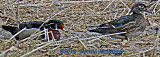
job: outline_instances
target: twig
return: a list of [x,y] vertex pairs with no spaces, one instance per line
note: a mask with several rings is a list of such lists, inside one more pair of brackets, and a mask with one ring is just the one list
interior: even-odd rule
[[117,12],[114,17],[115,20],[116,18],[118,13],[118,9]]
[[129,14],[131,10],[132,9],[129,9],[126,15],[130,15]]
[[26,30],[26,27],[24,28],[18,32],[13,36],[9,39],[9,41],[16,37],[16,36],[25,30]]
[[17,50],[21,52],[23,51],[19,49],[13,46],[11,47],[5,51],[3,51],[0,55],[0,56],[4,57],[2,56],[5,56],[8,51],[10,51]]
[[95,41],[99,39],[94,39],[87,42],[90,43]]
[[[39,50],[49,45],[57,42],[57,41],[53,42],[50,42],[44,45],[33,50],[19,57],[25,57],[29,56],[29,55],[34,53],[34,52]],[[59,47],[63,45],[68,44],[66,43],[59,45]],[[67,43],[70,43],[75,42],[73,41],[69,42]],[[54,48],[55,51],[56,48],[58,47]]]
[[160,33],[160,27],[159,27],[157,32],[157,36],[154,44],[154,50],[152,56],[153,57],[157,56],[156,51],[157,53],[156,49],[157,51],[159,41]]
[[[86,8],[90,10],[91,11],[93,11],[93,10],[86,5]],[[88,10],[84,10],[87,11],[89,14],[90,12],[88,12]],[[94,12],[91,12],[92,13]]]
[[[109,43],[102,40],[98,38],[98,40],[102,42],[107,44],[111,45],[113,45]],[[115,46],[115,45],[114,44],[114,46]]]
[[46,44],[33,50],[19,57],[25,57],[35,52],[36,51],[41,49],[51,44],[53,42],[50,42]]
[[146,55],[149,53],[153,53],[151,52],[155,49],[154,48],[150,48],[150,49],[140,52],[140,54],[143,54],[143,57],[144,57],[146,53]]
[[50,3],[47,3],[43,4],[32,4],[20,5],[20,7],[29,7],[29,6],[33,7],[44,6],[50,5]]
[[129,9],[131,9],[121,0],[119,0]]
[[123,45],[122,46],[120,49],[120,50],[124,50],[123,49],[130,41],[129,40]]
[[82,40],[91,39],[104,37],[107,36],[115,35],[119,34],[123,34],[127,32],[118,32],[120,33],[116,33],[104,35],[94,37],[84,38],[79,40]]
[[0,39],[0,42],[4,42],[9,40]]
[[[75,1],[69,0],[71,1],[62,1],[59,3],[64,4],[73,4],[78,3],[76,4],[81,3],[91,3],[96,2],[96,0],[92,0],[90,1],[91,0],[87,1],[83,0],[85,1],[81,0],[83,1],[79,0]],[[102,0],[101,2],[105,2],[106,0]],[[111,1],[112,0],[107,0],[107,1]],[[100,1],[101,0],[99,0],[99,1]]]
[[129,14],[131,10],[122,0],[119,0],[127,7],[128,11],[126,15],[130,15]]
[[6,25],[9,19],[8,17],[5,23],[5,24],[2,25]]
[[108,5],[107,6],[102,12],[103,12],[112,4],[114,0],[112,0],[112,2]]
[[121,13],[119,17],[121,17],[124,13],[126,10],[126,9],[125,7],[122,13]]
[[153,10],[153,11],[155,15],[155,10],[158,5],[160,1],[160,0],[158,0],[155,4],[155,6]]
[[0,17],[0,23],[1,21],[0,25],[5,25],[2,19]]
[[19,1],[17,0],[18,4],[17,5],[17,12],[16,17],[19,21],[20,18],[20,14],[19,16],[20,13],[20,10]]
[[6,15],[6,8],[4,8],[4,13],[3,11],[5,17]]
[[[36,36],[45,31],[44,29],[43,31],[39,31],[41,32],[34,34],[34,32],[32,36],[31,34],[31,36],[24,39],[19,42],[23,42],[29,39],[34,36]],[[39,29],[38,28],[38,30],[39,30]]]
[[84,49],[88,49],[85,45],[80,39],[79,41],[83,46],[84,47],[86,48]]
[[44,42],[40,44],[36,44],[36,46],[40,46],[45,44],[49,42]]
[[[97,38],[87,42],[92,42],[98,40],[106,44],[111,45],[113,45],[100,39],[100,37],[98,38],[97,36]],[[115,46],[114,44],[113,46]]]
[[148,9],[150,9],[157,3],[155,3]]
[[55,2],[53,0],[52,3],[48,6],[52,6]]
[[160,9],[155,13],[156,15],[160,10]]

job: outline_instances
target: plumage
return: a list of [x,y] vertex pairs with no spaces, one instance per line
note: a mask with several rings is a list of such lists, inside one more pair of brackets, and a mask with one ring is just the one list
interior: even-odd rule
[[[50,28],[48,28],[48,32],[49,31],[52,33],[48,33],[49,39],[49,40],[53,40],[51,39],[54,38],[57,40],[60,40],[60,32],[57,30],[53,30]],[[53,35],[52,36],[52,34],[53,34]]]
[[42,25],[40,24],[43,24],[43,22],[26,22],[22,23],[17,23],[19,28],[22,29],[25,27],[29,29],[30,28],[38,28]]
[[[31,29],[27,29],[22,32],[15,37],[17,41],[18,40],[21,40],[30,36],[37,30],[39,29],[35,28],[29,28]],[[3,29],[8,31],[11,32],[12,35],[14,35],[21,30],[17,27],[9,26],[2,26]],[[41,38],[41,37],[40,36],[40,38]]]
[[131,11],[129,12],[134,14],[130,15],[123,16],[119,18],[109,22],[101,25],[95,29],[91,30],[88,31],[93,32],[97,32],[103,34],[108,34],[120,32],[128,32],[125,34],[123,34],[111,36],[111,37],[116,38],[121,38],[121,39],[125,38],[125,39],[129,38],[133,38],[139,36],[145,29],[148,24],[146,20],[142,14],[141,13],[145,12],[143,11],[148,12],[148,10],[147,10],[145,5],[143,4],[137,4],[135,5],[131,8]]
[[[54,19],[54,20],[50,20],[47,22],[40,28],[41,30],[47,29],[48,30],[48,32],[52,32],[52,34],[51,33],[48,33],[48,36],[49,36],[49,40],[52,40],[52,38],[55,38],[56,40],[59,40],[60,39],[60,32],[57,29],[66,30],[64,29],[64,25],[62,21]],[[44,22],[24,22],[24,23],[19,23],[19,27],[20,29],[24,28],[25,26],[26,28],[39,28]],[[53,35],[52,35],[53,34]],[[44,36],[43,37],[44,37]]]
[[[28,37],[37,30],[39,29],[39,27],[45,22],[26,22],[22,23],[17,23],[18,25],[18,27],[6,26],[2,26],[2,28],[6,30],[11,32],[13,36],[15,34],[22,29],[26,27],[27,29],[23,32],[21,33],[17,36],[16,37],[17,40],[20,40],[25,38]],[[58,20],[54,19],[56,20],[50,20],[43,25],[40,29],[40,30],[44,30],[44,28],[49,30],[48,31],[48,32],[52,32],[52,34],[50,33],[48,33],[49,38],[51,41],[53,37],[54,38],[57,40],[61,39],[60,38],[60,32],[56,29],[60,29],[64,30],[64,25],[62,21]],[[42,35],[43,38],[46,36]]]
[[[40,29],[43,30],[45,26],[45,28],[51,27],[52,29],[56,29],[56,25],[57,25],[57,29],[61,29],[64,30],[64,25],[62,21],[54,19],[55,20],[51,20],[44,24]],[[38,22],[27,22],[21,23],[17,23],[19,28],[22,29],[26,27],[27,28],[38,28],[45,22],[40,22],[42,21]]]

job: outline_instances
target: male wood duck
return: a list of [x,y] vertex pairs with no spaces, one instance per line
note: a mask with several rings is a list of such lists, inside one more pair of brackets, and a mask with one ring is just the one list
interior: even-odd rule
[[[61,39],[60,38],[60,33],[57,29],[65,30],[64,27],[64,25],[62,21],[54,19],[55,20],[50,20],[46,23],[39,29],[43,30],[46,29],[49,31],[47,32],[51,32],[46,35],[45,34],[45,39],[47,35],[49,36],[49,40],[53,40],[51,39],[54,38],[57,40]],[[23,23],[19,23],[19,25],[18,25],[20,29],[23,29],[24,27],[31,28],[38,28],[44,23],[42,22],[25,22]],[[43,37],[44,37],[44,36],[43,35]]]
[[[39,29],[39,27],[44,23],[42,22],[26,22],[22,23],[18,23],[18,27],[6,26],[2,26],[2,28],[6,30],[11,32],[13,36],[15,34],[22,29],[26,27],[28,29],[26,30],[22,33],[17,36],[16,38],[17,40],[22,39],[23,39],[30,36],[32,33],[36,31],[36,29]],[[47,34],[49,36],[49,40],[52,40],[52,38],[56,38],[54,39],[59,40],[60,38],[60,32],[56,29],[60,29],[65,30],[64,27],[64,25],[62,21],[58,20],[50,20],[50,21],[44,24],[40,29],[40,30],[41,30],[47,29],[49,31],[47,32],[51,32]],[[23,35],[25,37],[19,37]],[[33,29],[34,27],[35,29]],[[42,37],[44,37],[43,35]]]
[[114,35],[110,37],[117,38],[119,38],[123,40],[125,37],[126,41],[128,38],[133,38],[138,36],[143,33],[145,29],[148,24],[147,21],[141,13],[145,12],[149,12],[144,4],[135,4],[131,9],[130,13],[134,13],[131,15],[123,16],[119,18],[109,22],[101,25],[95,29],[91,30],[88,31],[93,32],[97,32],[104,35],[106,34],[110,34],[120,32],[127,32],[126,34]]
[[[64,25],[62,21],[54,19],[55,20],[51,20],[44,24],[40,29],[43,30],[45,26],[46,27],[48,28],[51,27],[53,29],[58,29],[65,30],[64,27]],[[29,29],[30,28],[38,28],[45,22],[40,22],[42,21],[38,22],[30,22],[18,23],[18,27],[21,29],[23,29],[25,27]],[[57,27],[56,28],[56,26],[57,26]]]

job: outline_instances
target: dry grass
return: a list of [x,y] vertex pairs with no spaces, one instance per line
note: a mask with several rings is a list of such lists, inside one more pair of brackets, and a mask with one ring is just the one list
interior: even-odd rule
[[[39,35],[40,34],[36,34],[31,37],[31,39],[16,41],[17,40],[13,40],[7,41],[10,39],[6,40],[2,39],[5,38],[10,38],[10,36],[4,36],[6,35],[10,35],[8,32],[4,35],[0,35],[5,37],[0,37],[0,55],[4,57],[16,57],[20,56],[41,57],[45,57],[49,56],[56,57],[54,56],[70,57],[68,56],[79,57],[83,56],[92,57],[103,57],[110,56],[127,57],[133,56],[137,57],[144,56],[160,56],[159,53],[159,48],[156,46],[159,46],[159,35],[153,32],[148,32],[152,29],[147,30],[146,33],[148,35],[143,35],[139,37],[131,39],[127,44],[127,45],[123,46],[124,43],[121,40],[117,39],[113,39],[109,37],[106,35],[102,35],[88,32],[88,29],[95,26],[105,23],[120,17],[126,15],[130,9],[129,8],[136,3],[143,3],[147,5],[151,8],[149,9],[154,9],[154,15],[148,14],[144,16],[153,23],[155,23],[159,24],[160,18],[160,4],[159,2],[155,3],[151,3],[142,1],[137,2],[125,1],[102,1],[82,2],[74,2],[70,3],[63,1],[64,2],[58,1],[59,2],[51,1],[31,1],[33,0],[20,1],[18,2],[13,0],[11,1],[1,0],[0,9],[0,16],[4,18],[0,18],[0,23],[4,24],[5,25],[11,25],[16,26],[16,22],[20,22],[39,21],[45,21],[51,19],[56,19],[61,20],[63,21],[68,32],[65,32],[60,30],[62,36],[60,41],[54,41],[46,42],[42,40],[32,40],[33,36]],[[118,50],[122,47],[124,47],[123,50],[126,51],[122,54],[105,54],[101,53],[95,54],[82,54],[77,52],[76,54],[60,54],[60,48],[72,48],[78,50],[76,51],[80,51],[80,49],[114,49]],[[7,31],[2,30],[2,28],[0,32],[5,32]]]

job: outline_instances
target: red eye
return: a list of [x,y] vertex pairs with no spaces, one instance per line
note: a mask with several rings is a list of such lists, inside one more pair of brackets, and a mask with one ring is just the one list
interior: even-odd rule
[[60,25],[60,23],[57,24]]

